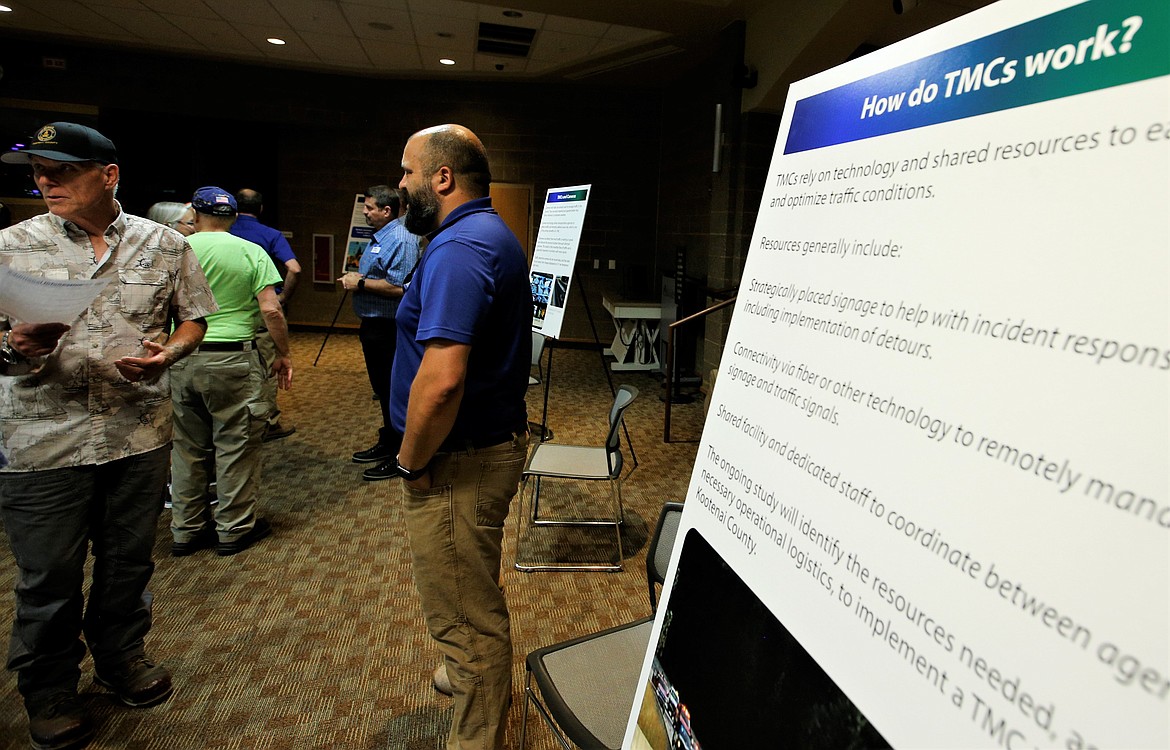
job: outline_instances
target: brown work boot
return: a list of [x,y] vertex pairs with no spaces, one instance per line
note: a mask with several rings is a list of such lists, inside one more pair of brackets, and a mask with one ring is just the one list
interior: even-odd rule
[[96,730],[94,723],[82,704],[76,692],[71,690],[64,690],[41,699],[25,700],[29,716],[29,728],[31,744],[35,750],[61,750],[84,747],[94,735]]
[[154,705],[167,699],[174,691],[169,671],[161,665],[156,665],[144,656],[139,655],[119,666],[109,669],[95,669],[95,682],[113,692],[119,701],[128,707],[145,707]]

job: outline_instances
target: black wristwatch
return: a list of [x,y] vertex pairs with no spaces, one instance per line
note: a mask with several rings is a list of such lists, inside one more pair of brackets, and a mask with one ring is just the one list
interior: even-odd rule
[[358,280],[356,287],[357,291],[364,291],[366,279],[363,277]]
[[416,481],[426,474],[429,470],[429,462],[421,468],[413,471],[406,468],[401,464],[399,459],[396,455],[395,463],[396,473],[402,478],[407,481]]
[[14,365],[26,361],[26,358],[18,352],[9,344],[9,338],[12,330],[6,330],[0,343],[0,362],[9,365]]

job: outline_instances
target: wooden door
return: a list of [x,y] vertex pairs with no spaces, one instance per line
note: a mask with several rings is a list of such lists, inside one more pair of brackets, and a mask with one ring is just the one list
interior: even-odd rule
[[533,244],[531,236],[532,197],[532,188],[528,185],[501,183],[492,183],[490,191],[493,207],[516,236],[526,253],[529,266],[531,266]]

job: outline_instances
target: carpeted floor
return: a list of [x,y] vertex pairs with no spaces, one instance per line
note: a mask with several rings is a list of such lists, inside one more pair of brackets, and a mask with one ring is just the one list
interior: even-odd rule
[[[294,334],[295,388],[279,397],[285,420],[299,428],[294,435],[265,445],[264,491],[260,513],[272,522],[275,535],[236,557],[220,558],[208,550],[186,558],[170,557],[169,513],[160,519],[153,584],[155,624],[147,644],[149,653],[172,669],[177,691],[166,704],[143,710],[123,708],[92,683],[92,663],[85,660],[80,691],[101,726],[92,748],[194,749],[199,748],[368,748],[406,750],[442,748],[449,721],[449,700],[432,689],[429,676],[438,659],[425,633],[412,580],[397,481],[363,482],[350,454],[373,443],[378,412],[368,384],[356,335],[331,336],[317,367],[311,367],[324,335]],[[639,465],[626,480],[625,569],[619,573],[522,573],[514,570],[518,515],[515,504],[507,524],[504,581],[513,617],[515,691],[508,746],[518,745],[525,655],[534,648],[628,621],[648,613],[644,568],[645,543],[662,503],[684,497],[697,447],[695,442],[662,443],[663,410],[660,381],[645,373],[614,373],[614,382],[636,385],[642,392],[625,419]],[[596,350],[555,349],[548,421],[557,442],[601,444],[611,394]],[[12,673],[0,672],[0,748],[27,747],[27,722]],[[565,549],[582,550],[589,543],[580,533],[541,529],[521,541],[526,555],[539,559]],[[701,401],[673,407],[673,439],[698,439],[703,418]],[[15,584],[15,565],[6,544],[0,550],[0,589],[8,593]],[[548,749],[555,746],[538,717],[531,715],[528,747]],[[561,488],[564,498],[605,497],[603,488]],[[12,595],[0,595],[0,624],[12,621]],[[540,421],[541,393],[534,387],[529,392],[530,418]]]

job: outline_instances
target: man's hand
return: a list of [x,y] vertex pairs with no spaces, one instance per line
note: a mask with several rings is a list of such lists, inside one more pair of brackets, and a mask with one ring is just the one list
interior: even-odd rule
[[351,291],[356,289],[359,281],[362,277],[358,272],[350,272],[337,279],[342,285],[345,290]]
[[286,390],[290,390],[293,382],[293,370],[291,357],[277,355],[274,360],[271,366],[271,375],[277,379],[277,385],[279,389]]
[[55,350],[62,336],[71,328],[67,325],[62,323],[29,323],[15,325],[9,334],[8,343],[10,347],[23,357],[28,358],[47,356]]
[[123,357],[113,363],[118,372],[127,380],[131,382],[150,381],[156,380],[173,362],[164,346],[148,339],[143,339],[142,343],[148,354],[146,357]]
[[404,484],[418,491],[424,491],[432,488],[433,484],[431,472],[429,470],[416,480],[412,481],[403,480]]

